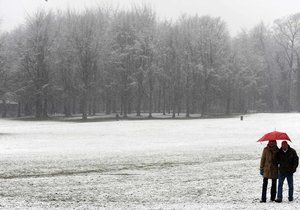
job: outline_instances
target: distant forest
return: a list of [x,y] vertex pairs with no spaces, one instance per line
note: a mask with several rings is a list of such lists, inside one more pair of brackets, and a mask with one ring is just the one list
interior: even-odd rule
[[106,8],[100,8],[78,12],[68,11],[52,12],[38,11],[22,25],[10,32],[0,32],[0,108],[2,117],[14,116],[18,117],[31,116],[41,120],[56,115],[71,116],[81,114],[83,120],[98,113],[115,114],[125,118],[131,113],[144,114],[151,118],[153,113],[172,114],[174,119],[177,113],[185,113],[186,117],[196,113],[201,115],[243,113],[248,111],[265,112],[283,112],[300,111],[300,13],[278,19],[270,26],[261,23],[250,30],[241,32],[233,37],[229,33],[225,22],[219,17],[183,15],[175,21],[160,20],[149,6],[133,6],[131,10],[117,10]]

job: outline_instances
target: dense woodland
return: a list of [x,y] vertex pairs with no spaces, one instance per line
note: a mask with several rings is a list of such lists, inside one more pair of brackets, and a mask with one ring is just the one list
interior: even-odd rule
[[196,113],[200,115],[242,113],[249,111],[266,112],[283,112],[300,111],[300,13],[278,19],[270,26],[261,23],[249,31],[243,31],[232,38],[223,19],[207,16],[194,16],[184,15],[175,21],[159,20],[152,8],[144,6],[135,6],[129,11],[105,9],[86,10],[80,13],[71,11],[53,13],[40,11],[27,19],[25,24],[9,32],[1,32],[0,43],[0,97],[2,108],[2,118],[7,116],[7,106],[12,102],[17,102],[16,117],[31,116],[42,119],[61,114],[67,117],[81,113],[83,120],[98,113],[117,114],[125,118],[131,113],[152,117],[152,113],[172,114],[174,119],[178,113],[185,113],[186,117]]

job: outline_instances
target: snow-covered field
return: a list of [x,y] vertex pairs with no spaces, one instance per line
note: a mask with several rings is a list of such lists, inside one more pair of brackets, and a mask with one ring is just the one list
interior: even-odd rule
[[263,134],[275,130],[286,131],[294,141],[291,145],[300,153],[300,114],[257,114],[245,116],[244,121],[240,121],[239,118],[194,120],[159,120],[80,123],[62,122],[37,122],[6,120],[0,120],[0,208],[80,208],[97,209],[101,208],[116,209],[260,209],[300,209],[300,177],[298,171],[295,175],[295,201],[290,204],[287,200],[286,182],[284,189],[284,202],[280,204],[273,203],[259,204],[261,191],[262,179],[259,173],[259,163],[262,150],[265,144],[255,143]]

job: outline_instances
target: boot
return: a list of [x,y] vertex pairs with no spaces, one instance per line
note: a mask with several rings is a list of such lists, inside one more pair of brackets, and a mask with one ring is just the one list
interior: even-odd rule
[[260,200],[260,203],[266,203],[266,200]]

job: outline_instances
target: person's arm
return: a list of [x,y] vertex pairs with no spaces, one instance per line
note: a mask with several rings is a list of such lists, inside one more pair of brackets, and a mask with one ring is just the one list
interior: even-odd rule
[[299,162],[299,158],[296,151],[294,149],[294,155],[293,168],[295,173],[296,171],[296,170],[298,166]]
[[265,165],[266,157],[266,150],[264,149],[261,157],[260,166],[260,172],[262,176],[263,174],[263,170]]

